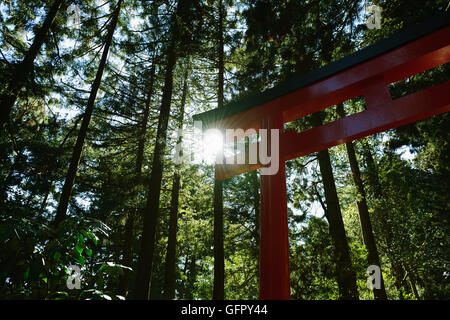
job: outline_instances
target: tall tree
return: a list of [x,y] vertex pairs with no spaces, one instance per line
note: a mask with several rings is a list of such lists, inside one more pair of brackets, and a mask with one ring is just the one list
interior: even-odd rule
[[122,0],[119,0],[112,15],[111,21],[108,27],[108,30],[102,54],[95,78],[93,82],[81,125],[73,152],[60,198],[54,222],[55,226],[59,226],[61,222],[65,219],[73,186],[77,172],[88,129],[97,95],[102,79],[103,74],[107,60],[107,58],[119,17],[122,3]]
[[[368,261],[369,265],[375,265],[381,267],[379,256],[374,236],[368,208],[365,190],[363,184],[354,146],[352,142],[346,142],[346,150],[352,173],[353,180],[357,190],[357,204],[360,222],[364,243],[368,252]],[[383,277],[381,272],[380,284],[380,288],[373,288],[375,299],[387,299]],[[341,103],[337,105],[337,111],[340,117],[345,117],[344,105]]]
[[[153,59],[151,69],[150,68],[149,80],[145,105],[140,123],[136,161],[136,166],[135,170],[136,178],[136,185],[139,186],[142,182],[142,170],[144,154],[147,132],[150,110],[151,103],[154,92],[155,72],[156,68],[155,63],[155,59]],[[122,251],[123,253],[123,257],[122,264],[126,266],[131,266],[133,254],[133,244],[135,220],[140,210],[139,206],[130,210],[126,218],[124,238]],[[119,287],[119,294],[125,297],[127,296],[129,278],[131,274],[130,270],[126,269],[120,280]],[[135,188],[135,194],[138,192],[137,188]]]
[[138,261],[134,295],[136,299],[145,300],[149,298],[149,290],[152,271],[152,263],[155,245],[155,235],[160,213],[159,203],[160,199],[162,174],[164,166],[164,158],[167,136],[167,131],[171,105],[173,82],[173,74],[176,62],[179,56],[178,48],[177,47],[181,38],[183,27],[183,22],[187,20],[191,2],[184,0],[179,0],[174,14],[172,19],[170,32],[171,36],[170,43],[167,49],[165,71],[164,86],[163,90],[154,151],[149,189],[144,216],[144,223],[141,242],[141,248]]
[[[340,299],[358,299],[358,294],[356,280],[356,276],[352,266],[349,247],[345,230],[340,206],[334,178],[328,149],[326,149],[318,152],[318,159],[326,201],[326,206],[325,215],[329,224],[329,228],[335,249],[336,269],[336,275],[339,288]],[[312,121],[314,126],[320,126],[323,122],[323,112],[322,111],[312,115]]]
[[4,126],[9,120],[11,111],[17,99],[20,90],[25,86],[29,76],[32,74],[35,60],[40,51],[58,12],[65,0],[55,0],[49,9],[43,23],[36,33],[33,42],[25,55],[24,59],[16,65],[12,75],[11,80],[7,83],[5,93],[0,95],[0,135],[2,133]]
[[[374,197],[377,199],[385,200],[384,193],[379,178],[378,170],[369,145],[367,141],[363,143],[363,154],[368,170],[368,180]],[[404,300],[404,293],[405,289],[403,285],[405,273],[401,260],[399,260],[394,251],[393,248],[388,248],[387,255],[392,267],[392,272],[394,276],[399,299]],[[392,244],[394,240],[393,227],[386,217],[387,213],[386,211],[376,210],[379,211],[377,215],[382,223],[383,227],[381,236],[384,238],[386,243],[390,245]]]
[[[177,234],[178,224],[179,198],[181,183],[180,169],[177,165],[173,178],[170,209],[169,226],[169,232],[166,257],[164,293],[164,297],[167,299],[174,299],[175,295],[175,279],[176,257]],[[184,117],[186,100],[188,92],[188,69],[186,69],[184,76],[182,95],[180,105],[178,125],[179,130],[183,129]],[[176,144],[182,143],[182,136],[180,136]]]
[[[214,247],[214,278],[213,299],[222,300],[225,298],[224,285],[225,280],[224,269],[224,249],[223,216],[223,182],[216,179],[214,181]],[[219,18],[218,22],[219,26],[218,31],[218,85],[217,93],[218,101],[218,108],[222,108],[224,101],[224,32],[223,28],[224,22],[224,10],[223,1],[219,0]]]

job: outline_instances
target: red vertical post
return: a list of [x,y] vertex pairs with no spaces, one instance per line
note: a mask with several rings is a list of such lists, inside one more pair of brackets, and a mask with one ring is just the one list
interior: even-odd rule
[[[277,173],[273,175],[261,175],[261,195],[260,238],[260,284],[259,299],[290,299],[289,247],[288,238],[287,204],[286,195],[286,187],[285,166],[283,157],[279,154],[279,169]],[[283,129],[283,122],[279,119],[275,119],[268,117],[262,121],[261,129],[267,129],[268,145],[269,151],[271,149],[270,140],[270,129],[279,129],[280,135]],[[271,150],[267,155],[273,156]]]

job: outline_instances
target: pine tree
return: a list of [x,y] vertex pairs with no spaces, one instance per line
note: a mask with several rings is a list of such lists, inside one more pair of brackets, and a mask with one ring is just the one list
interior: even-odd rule
[[100,62],[97,71],[95,79],[92,85],[87,105],[84,114],[77,140],[75,145],[65,181],[59,201],[58,207],[54,221],[55,226],[59,226],[65,219],[73,186],[86,137],[94,106],[98,91],[99,90],[109,51],[117,24],[122,4],[122,0],[119,0],[114,10],[110,24],[108,27],[108,31]]
[[[224,287],[224,251],[223,216],[224,215],[223,208],[223,182],[216,179],[214,181],[214,202],[213,200],[214,208],[214,278],[213,299],[222,300],[225,298]],[[218,91],[217,95],[218,99],[218,108],[222,108],[224,103],[224,32],[223,28],[224,20],[224,8],[222,0],[219,0],[219,4],[218,8],[219,12],[219,20],[218,37],[219,41],[218,50]]]
[[[336,268],[336,276],[339,288],[340,299],[358,299],[358,294],[356,280],[356,276],[352,266],[350,255],[350,251],[346,235],[337,193],[328,149],[326,149],[318,152],[318,158],[326,202],[326,208],[325,213],[329,226],[330,234],[333,240],[335,250]],[[323,112],[318,112],[312,116],[312,121],[314,126],[318,126],[322,125],[323,119]]]
[[[173,178],[170,209],[169,226],[169,232],[167,249],[166,260],[165,273],[164,296],[167,299],[174,299],[175,295],[175,282],[176,254],[177,236],[178,222],[179,200],[181,185],[180,167],[179,169],[179,165],[174,174]],[[183,129],[185,106],[188,93],[188,69],[186,69],[184,76],[182,93],[180,105],[178,125],[179,130]],[[182,144],[182,136],[177,140],[177,144]]]
[[[347,142],[346,145],[347,154],[352,172],[352,176],[358,193],[357,203],[363,239],[368,252],[368,261],[369,265],[375,265],[381,268],[380,260],[374,236],[367,203],[366,195],[359,167],[353,142]],[[383,277],[381,272],[380,285],[380,289],[373,288],[375,299],[379,299],[386,300],[387,298]],[[343,104],[337,104],[337,111],[340,117],[345,117],[345,112]]]
[[52,25],[55,18],[64,1],[65,0],[55,0],[49,9],[47,14],[43,23],[36,33],[32,44],[26,53],[24,58],[20,63],[15,66],[15,69],[12,73],[12,77],[6,87],[5,93],[0,95],[0,134],[3,134],[3,129],[5,125],[9,120],[10,113],[17,99],[20,90],[25,86],[29,76],[32,74],[33,70],[34,62],[39,53]]
[[165,150],[167,135],[167,130],[171,105],[173,82],[173,72],[179,55],[177,51],[177,46],[181,36],[183,21],[188,18],[189,4],[184,0],[179,0],[176,11],[172,20],[170,47],[167,48],[164,84],[162,99],[153,159],[149,190],[144,216],[144,224],[141,243],[141,248],[138,262],[134,294],[136,299],[146,300],[149,296],[149,290],[152,271],[152,263],[155,245],[155,237],[156,229],[159,219],[159,207],[162,175],[164,166],[163,158]]

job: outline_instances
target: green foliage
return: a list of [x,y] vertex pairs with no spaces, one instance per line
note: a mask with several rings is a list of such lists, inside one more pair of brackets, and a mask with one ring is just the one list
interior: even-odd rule
[[[19,298],[34,299],[84,299],[88,296],[92,298],[95,294],[107,292],[109,286],[113,285],[124,268],[130,268],[111,262],[98,262],[101,257],[99,250],[101,250],[100,244],[107,239],[110,229],[103,223],[95,219],[68,219],[59,235],[55,238],[55,231],[34,219],[10,217],[2,220],[0,227],[0,240],[3,245],[0,258],[3,267],[1,277],[2,286],[0,293],[4,299],[15,299]],[[68,290],[66,283],[69,275],[68,270],[69,265],[78,265],[82,271],[81,277],[82,281],[81,288],[97,288],[93,294],[90,290]]]

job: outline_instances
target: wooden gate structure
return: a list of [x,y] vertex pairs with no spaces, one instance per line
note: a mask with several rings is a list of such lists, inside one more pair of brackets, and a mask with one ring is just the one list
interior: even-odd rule
[[[319,69],[302,76],[284,82],[273,88],[258,94],[194,116],[194,120],[202,121],[204,128],[233,129],[279,129],[279,171],[273,175],[261,175],[260,258],[260,284],[259,295],[260,299],[290,299],[289,255],[286,190],[285,161],[427,118],[450,110],[450,81],[393,100],[387,85],[450,62],[450,13],[445,13],[411,28]],[[284,131],[284,124],[359,96],[365,97],[366,110],[300,133],[293,131]],[[260,168],[262,164],[217,164],[215,178],[219,180]]]

